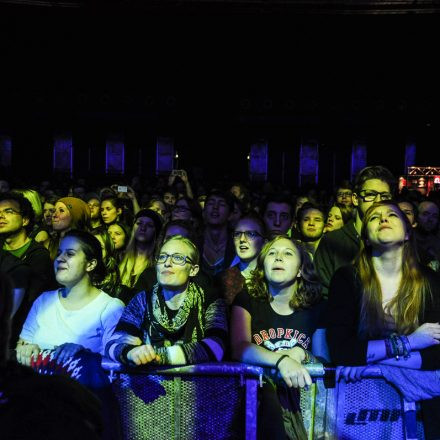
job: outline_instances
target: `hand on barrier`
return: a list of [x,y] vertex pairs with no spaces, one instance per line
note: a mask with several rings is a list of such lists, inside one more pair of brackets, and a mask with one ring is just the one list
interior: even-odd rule
[[37,358],[40,351],[40,347],[36,344],[28,344],[23,341],[19,341],[19,342],[16,348],[16,355],[17,361],[21,364],[26,366],[30,366],[31,364],[32,357]]
[[412,334],[408,336],[408,340],[410,344],[412,350],[418,350],[426,348],[435,345],[440,344],[440,323],[424,323],[415,330]]
[[279,371],[281,376],[289,388],[290,387],[299,388],[303,388],[312,384],[312,380],[309,373],[306,368],[303,367],[300,362],[295,360],[290,357],[286,357],[279,365]]
[[290,358],[298,362],[298,363],[302,363],[306,357],[305,352],[301,347],[293,347],[293,348],[286,350],[283,351],[283,354],[287,354]]
[[142,345],[134,348],[130,350],[127,354],[127,359],[137,365],[144,365],[153,362],[159,362],[161,357],[157,354],[152,346],[147,344],[148,345]]
[[337,382],[344,378],[347,383],[353,382],[354,383],[360,381],[364,377],[364,373],[370,368],[369,364],[364,366],[338,366],[336,370],[336,380]]
[[72,343],[64,343],[56,348],[53,355],[54,361],[55,359],[57,363],[62,364],[72,357],[77,353],[84,348],[83,346],[78,344]]

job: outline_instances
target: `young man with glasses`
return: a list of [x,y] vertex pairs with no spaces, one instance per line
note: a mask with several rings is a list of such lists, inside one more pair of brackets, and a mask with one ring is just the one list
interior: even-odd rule
[[314,257],[315,266],[323,286],[323,295],[327,297],[329,285],[334,272],[340,267],[351,263],[358,253],[360,248],[360,235],[363,217],[368,208],[375,202],[383,200],[392,200],[396,185],[395,179],[391,172],[386,168],[382,166],[369,166],[360,171],[356,177],[352,199],[353,204],[356,210],[356,215],[354,221],[347,224],[338,230],[327,233],[321,240]]
[[353,191],[352,190],[352,186],[350,182],[346,180],[342,180],[344,181],[341,181],[337,188],[335,192],[335,196],[336,202],[345,205],[349,207],[353,207],[352,196]]
[[20,194],[16,193],[2,193],[0,196],[0,245],[3,252],[14,257],[17,266],[23,263],[29,267],[29,283],[23,284],[26,280],[19,280],[17,287],[25,287],[25,293],[19,308],[14,318],[13,325],[11,343],[15,344],[20,330],[33,302],[40,293],[55,286],[54,271],[48,250],[42,245],[36,242],[28,236],[33,226],[35,216],[30,202]]

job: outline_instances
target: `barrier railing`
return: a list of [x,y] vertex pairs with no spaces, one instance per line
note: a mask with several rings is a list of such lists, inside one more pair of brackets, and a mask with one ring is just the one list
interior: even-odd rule
[[[124,439],[141,440],[152,438],[159,439],[238,439],[253,440],[257,439],[257,400],[258,388],[262,383],[264,371],[262,367],[238,363],[214,363],[174,367],[142,368],[127,368],[104,358],[102,367],[107,370],[120,405]],[[421,424],[416,422],[416,404],[405,402],[397,389],[383,379],[380,368],[370,367],[364,373],[366,378],[356,383],[341,381],[334,386],[334,368],[324,368],[322,364],[310,364],[306,367],[315,381],[311,388],[301,393],[301,407],[306,428],[310,439],[323,440],[339,439],[343,440],[404,439],[409,440],[424,439]]]

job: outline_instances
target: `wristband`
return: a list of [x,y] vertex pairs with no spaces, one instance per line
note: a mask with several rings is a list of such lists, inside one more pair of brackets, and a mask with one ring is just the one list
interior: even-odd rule
[[285,354],[281,356],[277,361],[275,365],[275,368],[279,369],[279,365],[284,358],[289,357],[287,354]]

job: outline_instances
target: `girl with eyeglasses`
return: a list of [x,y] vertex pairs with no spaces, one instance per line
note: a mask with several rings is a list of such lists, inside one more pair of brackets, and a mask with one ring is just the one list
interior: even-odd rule
[[246,287],[246,281],[250,278],[252,271],[256,268],[258,256],[266,240],[266,230],[264,222],[258,214],[254,213],[249,213],[238,220],[232,233],[236,255],[230,267],[221,273],[219,275],[220,284],[222,289],[222,293],[228,305],[232,304],[235,297],[238,293]]
[[130,301],[121,317],[112,340],[108,345],[107,353],[110,358],[129,365],[142,365],[149,364],[172,365],[193,364],[203,362],[222,361],[227,333],[227,325],[224,302],[213,293],[203,288],[193,280],[199,269],[199,251],[192,241],[177,234],[165,240],[156,257],[156,268],[157,282],[150,291],[141,291]]

